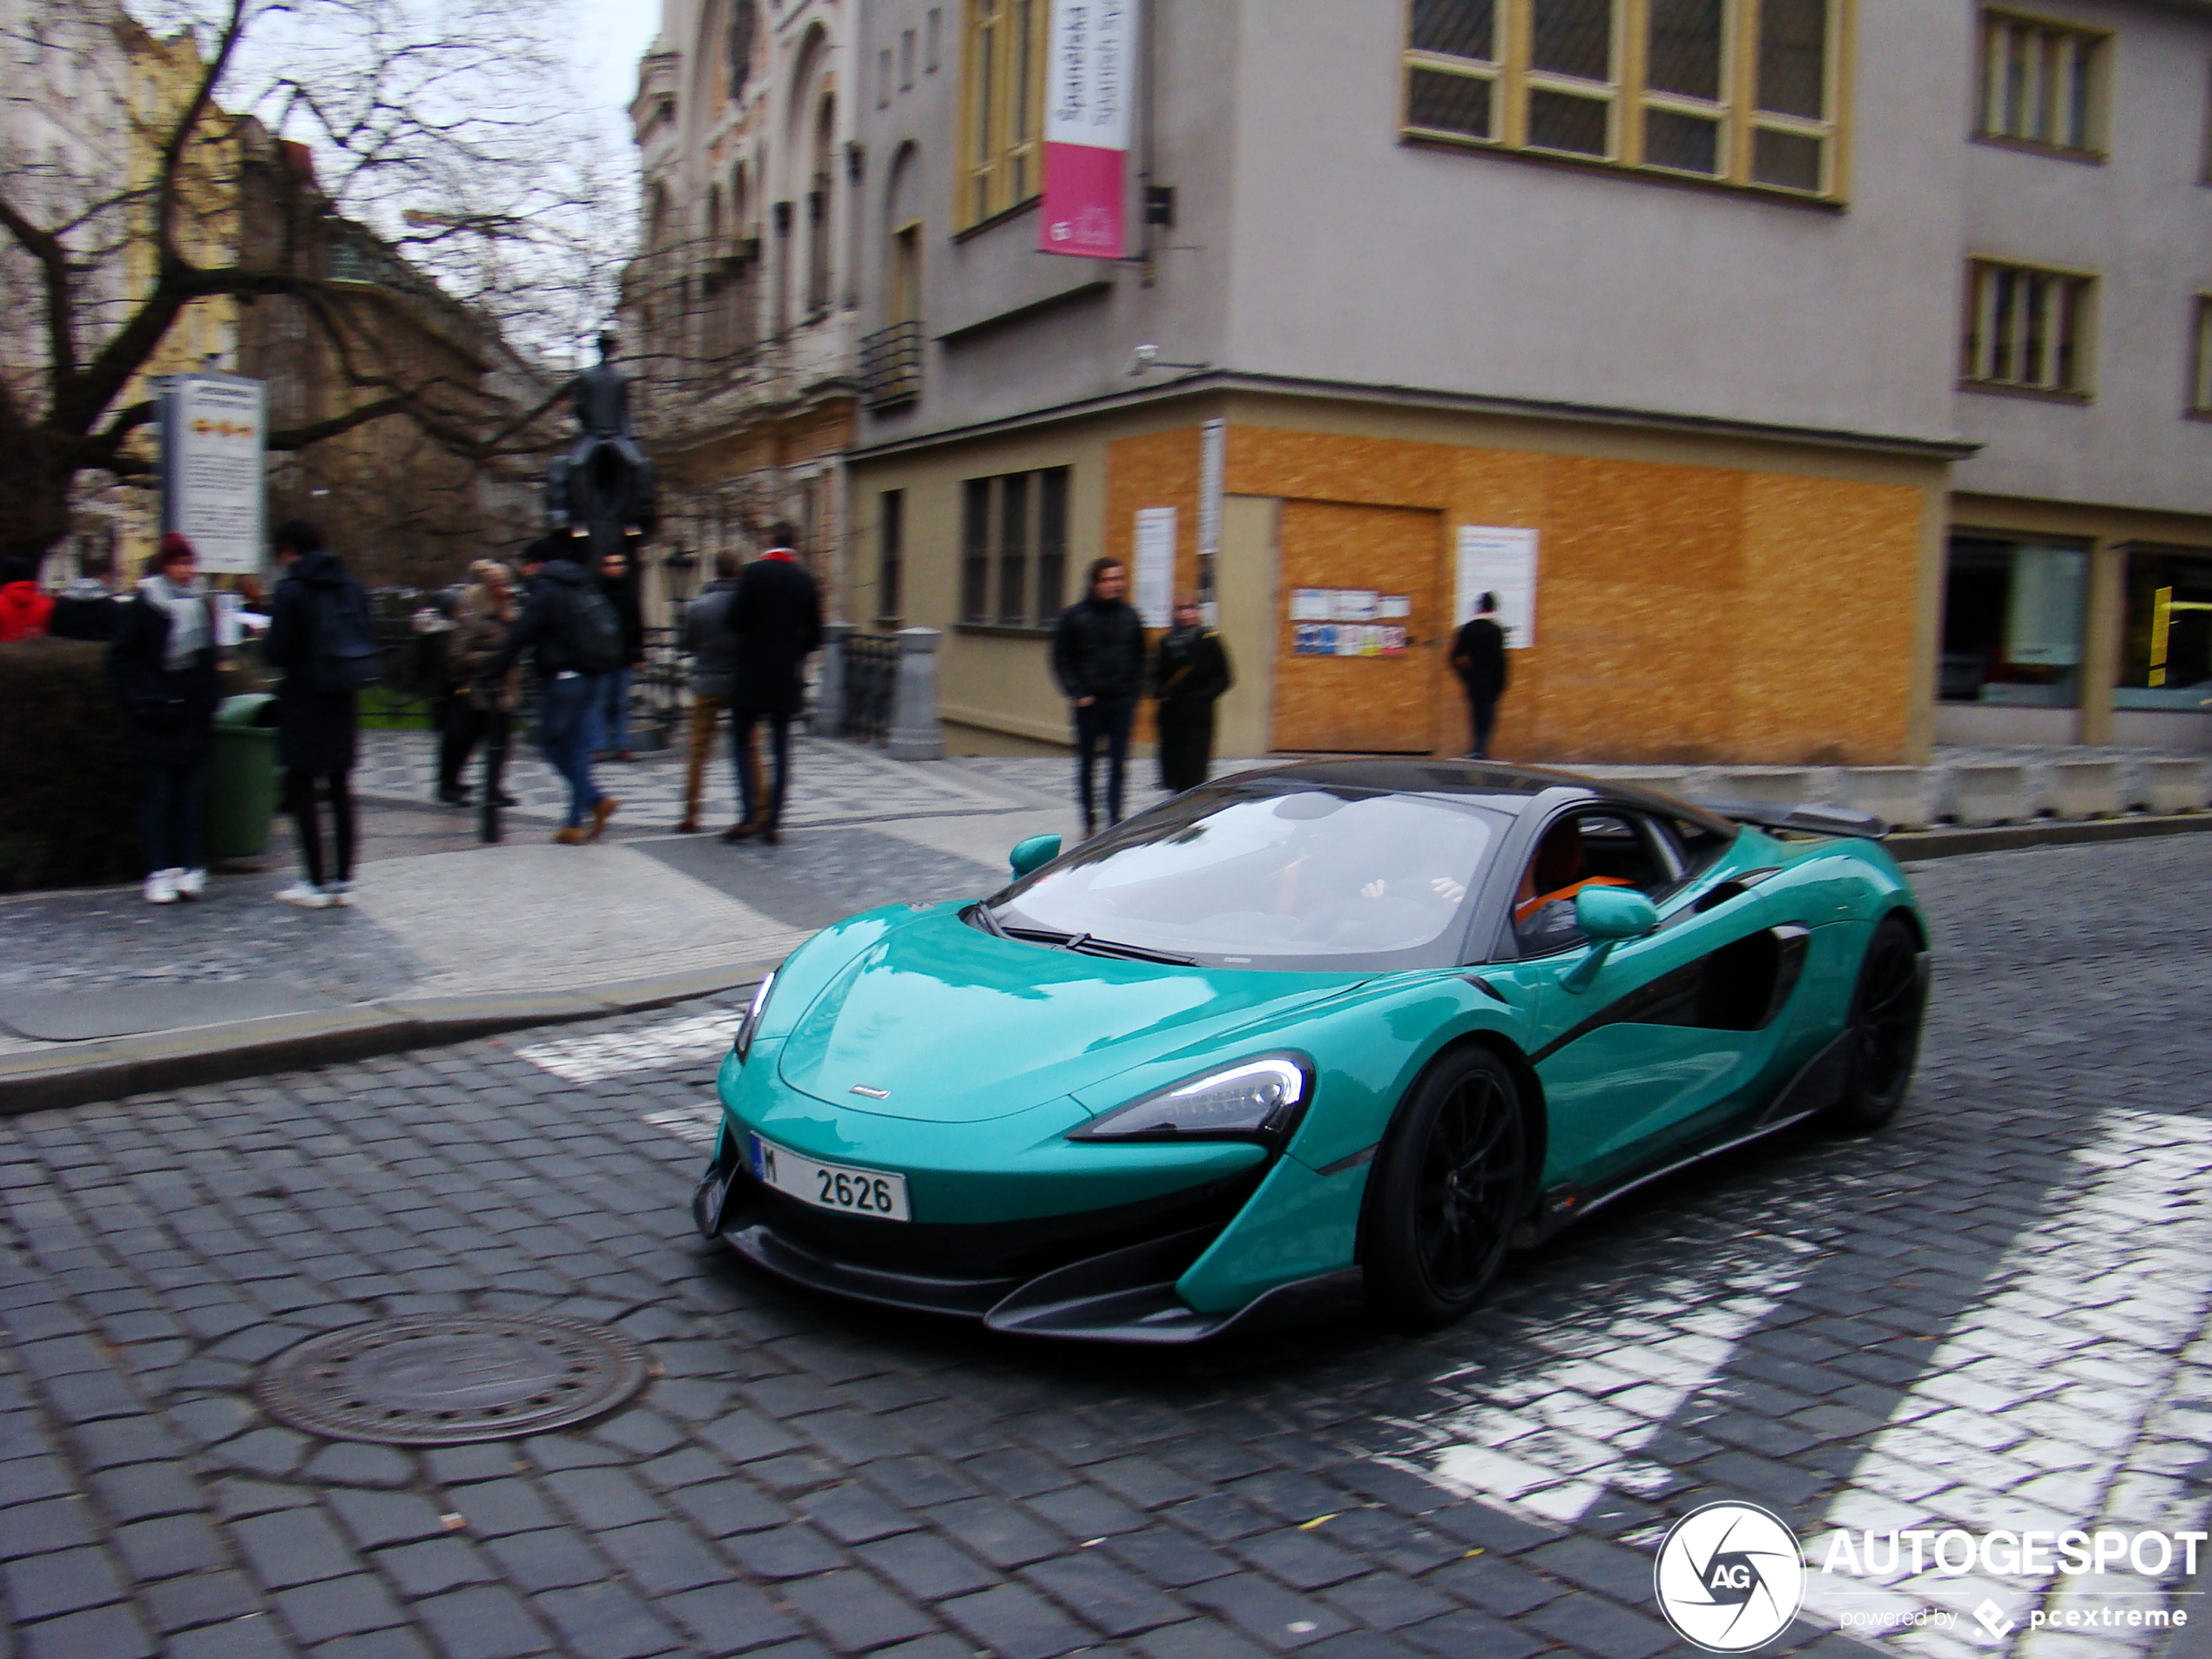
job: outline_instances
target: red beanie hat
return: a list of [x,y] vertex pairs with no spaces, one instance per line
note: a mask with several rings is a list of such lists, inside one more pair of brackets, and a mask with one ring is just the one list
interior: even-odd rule
[[157,568],[161,568],[178,559],[197,559],[196,550],[189,540],[180,533],[172,531],[164,535],[160,540],[155,562]]

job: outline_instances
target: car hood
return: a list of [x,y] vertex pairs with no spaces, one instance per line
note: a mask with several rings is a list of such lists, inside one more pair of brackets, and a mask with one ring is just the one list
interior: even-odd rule
[[873,1115],[951,1123],[985,1122],[1036,1106],[1177,1050],[1228,1036],[1244,1026],[1337,994],[1361,982],[1361,975],[1215,970],[1122,961],[996,938],[943,911],[894,931],[863,952],[824,988],[792,1028],[779,1055],[779,1075],[787,1085],[842,1109]]

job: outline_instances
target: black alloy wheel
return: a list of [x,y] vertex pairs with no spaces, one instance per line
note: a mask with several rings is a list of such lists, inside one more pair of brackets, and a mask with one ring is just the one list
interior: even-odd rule
[[1917,1058],[1928,993],[1922,951],[1911,927],[1894,914],[1879,923],[1864,956],[1847,1029],[1850,1070],[1844,1094],[1832,1112],[1836,1123],[1847,1129],[1864,1131],[1878,1128],[1896,1114],[1907,1094]]
[[1498,1272],[1527,1199],[1527,1125],[1519,1089],[1507,1065],[1486,1049],[1464,1049],[1443,1056],[1411,1089],[1394,1117],[1376,1160],[1368,1204],[1362,1256],[1369,1307],[1401,1329],[1430,1329],[1459,1318],[1474,1306]]

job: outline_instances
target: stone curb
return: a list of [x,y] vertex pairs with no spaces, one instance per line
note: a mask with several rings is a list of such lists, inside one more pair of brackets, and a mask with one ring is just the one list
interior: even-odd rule
[[776,964],[759,961],[554,992],[431,998],[393,998],[344,1008],[71,1044],[37,1053],[0,1055],[0,1117],[326,1065],[513,1031],[653,1009],[751,985]]
[[2042,820],[1999,827],[1944,829],[1891,834],[1883,844],[1899,862],[1907,863],[1986,853],[2020,850],[2034,846],[2111,842],[2180,833],[2212,831],[2212,812],[2183,814],[2133,816],[2087,820]]

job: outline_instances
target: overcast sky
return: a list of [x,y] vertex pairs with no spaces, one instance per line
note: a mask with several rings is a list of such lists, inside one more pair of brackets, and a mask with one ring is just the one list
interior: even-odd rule
[[631,140],[626,109],[636,91],[638,61],[659,29],[660,0],[573,0],[581,23],[576,55],[578,79],[624,153],[629,152]]

